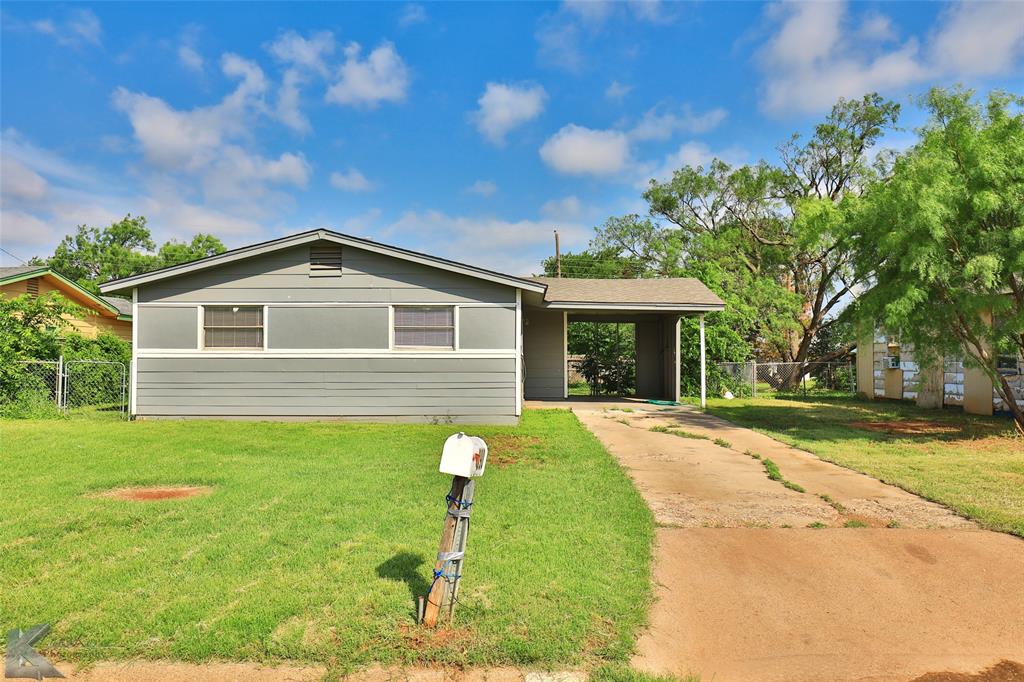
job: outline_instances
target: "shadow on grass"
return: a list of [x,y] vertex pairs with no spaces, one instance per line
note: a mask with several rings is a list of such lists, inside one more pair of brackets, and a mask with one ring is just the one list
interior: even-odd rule
[[383,579],[406,583],[410,592],[414,615],[416,613],[418,597],[426,596],[430,588],[430,584],[421,573],[420,568],[425,560],[422,555],[410,552],[399,552],[379,565],[376,570],[378,575]]

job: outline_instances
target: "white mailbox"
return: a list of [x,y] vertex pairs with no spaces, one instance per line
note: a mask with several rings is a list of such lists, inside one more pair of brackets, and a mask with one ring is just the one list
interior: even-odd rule
[[444,445],[439,470],[443,473],[467,478],[480,477],[484,472],[488,449],[486,444],[481,438],[467,435],[462,431],[447,438]]

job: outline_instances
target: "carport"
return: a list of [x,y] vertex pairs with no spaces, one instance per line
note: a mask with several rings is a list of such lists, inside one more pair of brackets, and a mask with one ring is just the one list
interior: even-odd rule
[[680,395],[680,321],[683,316],[700,317],[701,402],[705,400],[704,314],[724,309],[724,303],[700,281],[692,278],[638,279],[587,279],[538,277],[533,279],[548,286],[544,293],[524,292],[522,296],[523,320],[523,392],[526,400],[569,399],[568,344],[568,326],[570,322],[626,322],[635,324],[636,370],[636,397],[677,401]]

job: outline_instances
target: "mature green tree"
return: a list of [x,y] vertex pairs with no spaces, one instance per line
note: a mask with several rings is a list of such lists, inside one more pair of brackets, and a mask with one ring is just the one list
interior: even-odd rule
[[166,242],[161,246],[156,255],[156,267],[161,268],[192,261],[223,253],[226,249],[223,243],[217,238],[211,235],[201,233],[194,236],[190,242],[185,243],[172,240]]
[[165,243],[157,250],[144,216],[128,216],[103,228],[79,225],[75,234],[66,236],[57,247],[53,255],[46,259],[33,259],[33,262],[47,265],[90,291],[97,293],[99,284],[110,279],[121,278],[223,252],[225,248],[218,238],[199,233],[188,244],[172,240]]
[[762,163],[734,168],[716,159],[708,169],[683,167],[666,183],[653,182],[645,194],[652,214],[667,221],[679,234],[682,252],[713,257],[723,268],[775,283],[780,298],[792,293],[799,303],[791,318],[782,323],[773,319],[770,326],[779,333],[766,333],[759,348],[762,355],[774,355],[783,361],[808,362],[817,333],[836,322],[836,312],[858,281],[846,242],[846,202],[879,177],[880,167],[870,153],[880,137],[896,123],[900,106],[873,94],[858,100],[840,100],[806,143],[795,135],[779,149],[780,164]]
[[852,245],[860,278],[869,278],[873,286],[858,300],[859,312],[913,344],[916,356],[934,363],[943,355],[965,354],[965,361],[982,369],[989,376],[1020,427],[1024,431],[1024,412],[1018,407],[1006,377],[996,370],[998,353],[1024,354],[1024,113],[1024,97],[998,93],[990,94],[985,107],[974,100],[972,91],[934,89],[923,100],[931,119],[920,131],[920,141],[896,161],[890,179],[871,188],[857,207]]

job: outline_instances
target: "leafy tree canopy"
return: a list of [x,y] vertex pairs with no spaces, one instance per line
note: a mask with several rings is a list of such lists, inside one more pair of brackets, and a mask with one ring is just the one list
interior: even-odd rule
[[110,279],[121,278],[225,252],[224,244],[214,236],[199,233],[189,242],[167,241],[157,249],[146,223],[145,217],[127,215],[124,219],[102,228],[79,225],[75,234],[66,236],[57,247],[53,255],[46,259],[33,259],[33,263],[46,265],[94,293],[98,293],[99,284]]
[[[733,167],[717,159],[707,167],[682,167],[666,182],[652,181],[644,196],[649,206],[649,217],[631,215],[608,219],[585,252],[562,256],[562,274],[571,277],[698,277],[726,302],[726,311],[706,316],[710,362],[745,360],[752,356],[805,363],[823,349],[816,337],[825,332],[832,340],[829,357],[842,353],[830,328],[837,323],[838,313],[859,281],[847,243],[850,204],[872,183],[889,172],[892,157],[874,153],[873,147],[898,118],[899,106],[874,94],[855,100],[840,100],[807,141],[795,135],[779,149],[779,162]],[[688,321],[683,326],[683,353],[696,353],[696,322]],[[545,261],[546,273],[554,274],[554,261]]]
[[872,186],[856,208],[851,245],[860,277],[874,284],[859,300],[858,312],[872,324],[878,322],[913,345],[917,357],[933,362],[943,355],[966,353],[966,361],[986,371],[1023,429],[1024,415],[1016,404],[1006,378],[996,370],[998,353],[1024,354],[1024,113],[1024,98],[993,92],[984,106],[975,101],[971,91],[934,89],[923,99],[931,118],[920,131],[920,141],[896,161],[889,181]]

